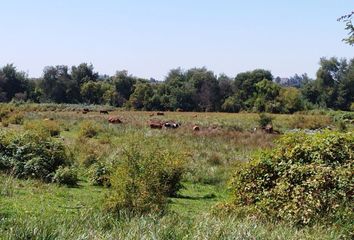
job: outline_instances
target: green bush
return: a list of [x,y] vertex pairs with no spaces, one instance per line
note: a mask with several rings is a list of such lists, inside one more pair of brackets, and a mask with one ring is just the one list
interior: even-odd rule
[[0,131],[0,170],[13,173],[16,177],[27,178],[35,178],[47,181],[51,181],[54,174],[58,167],[69,163],[69,157],[62,143],[50,138],[46,138],[37,134],[32,132]]
[[60,133],[60,128],[59,123],[53,120],[35,120],[31,121],[26,121],[24,124],[24,129],[26,130],[33,131],[43,136],[53,136],[51,137],[58,136]]
[[61,185],[73,186],[77,186],[78,180],[78,174],[76,170],[72,168],[60,166],[56,171],[52,181]]
[[[181,182],[182,175],[184,171],[184,165],[181,155],[163,150],[156,146],[149,146],[148,150],[143,152],[141,146],[133,145],[125,150],[121,160],[111,178],[111,192],[106,205],[108,210],[118,213],[122,212],[127,212],[135,214],[154,213],[161,213],[165,211],[167,205],[168,197],[177,195],[178,190],[182,187]],[[141,141],[145,146],[149,144],[147,141]]]
[[90,181],[92,185],[97,186],[103,186],[110,187],[111,185],[110,177],[111,171],[109,168],[101,163],[99,163],[92,165],[92,167],[90,169]]
[[290,221],[296,224],[309,224],[318,221],[327,221],[332,222],[340,220],[347,221],[354,218],[352,211],[354,201],[353,196],[354,184],[353,180],[354,148],[354,133],[349,134],[328,132],[311,135],[301,133],[285,135],[278,143],[277,147],[272,152],[265,152],[251,161],[237,167],[232,182],[232,186],[234,199],[233,203],[237,210],[261,214],[278,219]]
[[21,125],[23,124],[24,120],[24,114],[20,112],[16,113],[14,113],[9,116],[8,118],[8,122],[12,124]]
[[90,121],[84,121],[80,124],[79,137],[81,137],[92,138],[98,135],[99,132],[103,130],[102,129],[99,125],[94,122]]
[[268,124],[272,124],[272,117],[264,113],[260,113],[262,114],[259,114],[259,118],[258,122],[260,127],[262,127],[262,128],[267,126]]

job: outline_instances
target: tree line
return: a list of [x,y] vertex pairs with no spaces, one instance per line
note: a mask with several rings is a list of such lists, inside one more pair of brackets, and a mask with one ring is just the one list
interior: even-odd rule
[[34,79],[29,78],[24,72],[18,71],[12,63],[0,68],[0,102],[19,101],[26,101],[38,103],[50,102],[62,103],[104,104],[113,106],[139,110],[204,111],[216,111],[233,112],[246,111],[280,113],[291,113],[303,110],[321,108],[327,108],[345,110],[354,110],[354,60],[338,59],[334,58],[320,58],[320,65],[315,79],[311,79],[305,74],[292,76],[283,83],[279,77],[274,78],[270,71],[261,69],[239,73],[234,77],[230,77],[224,74],[218,76],[212,71],[205,68],[193,68],[184,71],[180,68],[170,70],[163,82],[152,79],[144,79],[131,75],[126,71],[117,71],[114,76],[101,75],[94,71],[93,65],[85,63],[70,68],[64,65],[44,67],[42,77]]

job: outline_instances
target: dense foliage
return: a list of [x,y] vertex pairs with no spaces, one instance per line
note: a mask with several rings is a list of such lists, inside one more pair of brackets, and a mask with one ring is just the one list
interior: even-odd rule
[[103,104],[140,110],[220,111],[231,112],[247,111],[281,113],[292,113],[297,111],[318,108],[328,108],[346,110],[350,110],[354,102],[354,59],[349,60],[333,58],[327,59],[322,57],[316,78],[312,80],[305,74],[283,79],[278,77],[274,79],[270,71],[261,69],[240,73],[236,77],[232,78],[225,75],[216,76],[213,72],[205,68],[194,68],[184,71],[179,68],[171,70],[163,81],[142,79],[129,75],[127,71],[118,71],[114,76],[100,75],[94,71],[93,66],[85,63],[70,68],[66,66],[51,66],[45,67],[41,78],[35,79],[30,79],[22,72],[17,71],[12,64],[0,68],[0,102],[17,101],[68,103]]
[[[141,146],[135,144],[124,150],[122,158],[118,160],[118,164],[111,177],[111,189],[109,197],[107,201],[107,209],[116,213],[127,212],[135,214],[150,213],[160,213],[166,210],[168,201],[168,197],[172,197],[177,195],[178,190],[182,187],[181,183],[182,175],[184,171],[184,161],[179,154],[160,149],[155,146],[150,146],[150,149],[146,151],[141,151]],[[145,145],[149,145],[148,141],[143,141]]]
[[346,134],[340,133],[326,132],[313,135],[301,133],[285,135],[279,142],[276,148],[272,152],[262,154],[253,160],[238,167],[232,181],[232,187],[234,194],[233,202],[239,210],[244,210],[265,215],[299,224],[307,224],[323,220],[332,221],[350,221],[354,218],[352,213],[354,184],[353,174],[354,166],[354,136],[351,132]]
[[79,180],[78,178],[78,174],[76,170],[72,168],[60,166],[59,167],[56,171],[53,177],[53,179],[52,181],[61,185],[74,186],[76,186]]
[[51,181],[56,170],[61,166],[69,164],[69,157],[63,144],[51,138],[40,135],[36,133],[25,131],[27,132],[20,133],[16,131],[0,131],[0,171],[4,171],[12,174],[17,177],[24,178],[35,178],[47,181]]

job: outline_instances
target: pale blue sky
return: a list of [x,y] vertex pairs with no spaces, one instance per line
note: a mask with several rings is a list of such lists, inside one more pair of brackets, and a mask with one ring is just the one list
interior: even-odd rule
[[336,21],[338,17],[354,10],[354,0],[235,0],[180,0],[176,1],[158,0],[56,0],[0,0],[0,66],[13,62],[19,69],[25,71],[31,76],[37,77],[41,75],[44,66],[65,64],[70,66],[85,62],[92,63],[101,74],[113,74],[117,70],[125,69],[137,76],[162,80],[170,69],[178,67],[186,68],[206,66],[217,74],[224,73],[233,77],[240,72],[260,68],[271,70],[274,76],[286,77],[294,74],[307,72],[311,76],[315,75],[320,57],[329,57],[333,56],[350,58],[354,57],[354,47],[345,44],[340,40],[347,35],[344,29],[344,24]]

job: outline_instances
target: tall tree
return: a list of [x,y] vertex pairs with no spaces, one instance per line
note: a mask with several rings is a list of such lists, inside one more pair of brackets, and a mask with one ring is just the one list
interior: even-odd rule
[[195,89],[194,98],[197,105],[197,109],[195,110],[202,111],[214,111],[219,109],[220,103],[220,91],[218,82],[216,77],[214,73],[210,71],[205,68],[194,68],[187,71],[186,76],[187,79],[194,88]]
[[136,78],[131,75],[128,74],[128,71],[124,70],[122,71],[117,71],[115,75],[115,76],[112,77],[111,80],[115,87],[115,89],[119,96],[126,100],[125,101],[129,100],[131,94],[133,93],[134,89],[134,85],[135,85],[137,81]]
[[352,19],[354,15],[354,11],[352,11],[352,12],[339,18],[338,17],[338,21],[343,21],[346,25],[345,29],[348,31],[348,37],[342,40],[350,45],[354,45],[354,26],[352,22]]
[[0,101],[10,101],[16,94],[20,93],[25,94],[26,91],[28,86],[28,80],[26,74],[22,72],[17,71],[13,64],[7,64],[7,65],[0,69]]
[[53,101],[59,103],[73,103],[78,102],[79,92],[78,86],[75,80],[72,79],[68,71],[68,67],[64,65],[60,65],[58,66],[49,66],[44,68],[43,78],[40,85],[43,90],[43,94],[47,101]]
[[80,65],[76,66],[72,66],[71,71],[71,76],[73,80],[77,82],[78,86],[80,86],[84,83],[90,81],[95,81],[97,80],[99,76],[97,72],[94,72],[94,68],[92,64],[88,65],[87,63],[81,63]]

